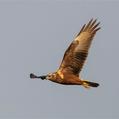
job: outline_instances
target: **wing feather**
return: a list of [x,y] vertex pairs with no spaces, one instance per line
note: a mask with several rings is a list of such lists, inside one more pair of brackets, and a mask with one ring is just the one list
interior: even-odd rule
[[72,73],[76,75],[79,75],[80,72],[88,55],[88,51],[90,47],[92,40],[96,33],[100,28],[101,27],[98,27],[100,23],[101,22],[95,23],[97,22],[97,18],[96,20],[91,19],[87,25],[84,24],[80,31],[74,40],[68,48],[65,53],[61,64],[59,68],[59,70],[62,70],[63,71]]

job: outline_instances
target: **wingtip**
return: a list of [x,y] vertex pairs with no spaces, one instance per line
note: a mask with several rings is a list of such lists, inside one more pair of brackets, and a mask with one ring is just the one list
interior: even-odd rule
[[94,33],[96,33],[96,31],[97,31],[102,27],[98,27],[100,24],[100,22],[97,22],[97,18],[93,19],[95,18],[91,18],[88,23],[83,25],[80,31],[76,36],[77,37],[83,32],[88,30]]

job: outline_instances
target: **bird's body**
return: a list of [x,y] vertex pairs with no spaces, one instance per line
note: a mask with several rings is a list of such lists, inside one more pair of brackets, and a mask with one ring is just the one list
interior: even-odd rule
[[58,83],[66,85],[82,85],[86,88],[92,87],[96,87],[100,85],[97,83],[92,82],[84,80],[81,79],[79,75],[80,72],[83,66],[88,54],[88,51],[89,49],[93,38],[96,33],[100,28],[99,26],[98,28],[99,23],[96,24],[96,20],[91,19],[88,24],[83,26],[81,30],[78,34],[74,40],[68,48],[65,53],[63,59],[59,68],[56,72],[48,74],[49,75],[43,76],[39,76],[39,77],[33,74],[30,74],[30,77],[33,78],[38,78],[45,79]]
[[[81,80],[80,82],[79,77],[72,74],[68,74],[62,71],[58,71],[54,73],[53,72],[53,77],[52,78],[48,78],[48,80],[50,80],[54,82],[66,85],[81,85]],[[52,74],[51,73],[51,75],[52,75]]]

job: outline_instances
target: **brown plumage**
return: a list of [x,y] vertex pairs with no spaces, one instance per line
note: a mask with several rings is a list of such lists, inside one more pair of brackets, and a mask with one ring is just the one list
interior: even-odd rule
[[94,36],[95,36],[96,32],[101,28],[99,26],[100,22],[96,23],[98,21],[96,20],[91,19],[88,24],[83,26],[80,31],[77,35],[76,37],[70,45],[66,51],[64,55],[63,59],[59,68],[56,72],[48,74],[49,75],[43,76],[37,76],[31,73],[30,76],[30,78],[36,78],[47,79],[57,83],[68,85],[82,85],[86,88],[92,87],[96,87],[100,85],[97,83],[92,82],[84,80],[81,79],[79,75],[80,72],[84,64],[88,54],[88,51],[89,49]]

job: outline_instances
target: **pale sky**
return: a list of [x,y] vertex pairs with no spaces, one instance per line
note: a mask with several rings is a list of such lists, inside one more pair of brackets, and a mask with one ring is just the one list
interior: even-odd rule
[[[28,1],[2,0],[0,3],[0,70],[1,74],[0,83],[0,119],[118,119],[119,117],[119,71],[118,67],[119,55],[118,51],[119,51],[119,1],[101,1],[95,2],[91,0],[87,2],[82,0],[82,1],[74,0],[67,1],[61,0],[50,0],[52,1],[47,0],[43,1],[33,0]],[[35,80],[31,80],[28,75],[32,72],[38,75],[42,75],[56,70],[60,64],[62,58],[65,51],[76,35],[80,30],[83,24],[87,23],[91,18],[97,18],[101,23],[101,30],[97,32],[91,47],[87,61],[81,73],[82,78],[99,83],[101,85],[97,88],[91,88],[89,91],[81,86],[66,86],[58,84],[49,81]]]

